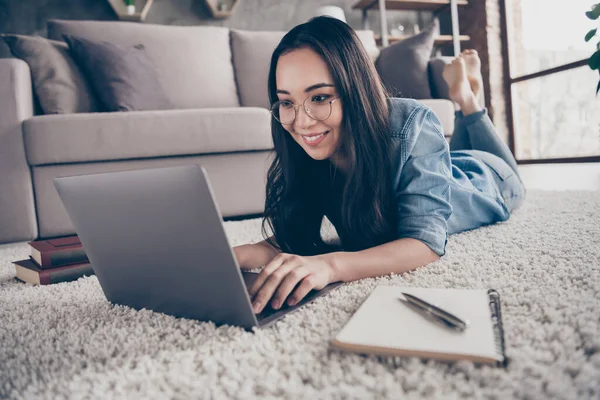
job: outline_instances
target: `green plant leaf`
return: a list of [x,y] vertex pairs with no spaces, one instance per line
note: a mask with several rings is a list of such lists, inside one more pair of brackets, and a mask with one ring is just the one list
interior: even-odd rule
[[600,16],[600,3],[593,5],[591,10],[586,12],[585,14],[589,19],[594,20],[598,19]]
[[599,80],[596,90],[596,95],[598,95],[598,93],[600,90],[600,80]]
[[588,32],[585,37],[585,41],[587,42],[593,38],[596,35],[597,29],[598,28],[594,29],[593,29]]
[[600,50],[599,50],[595,52],[594,52],[590,58],[588,62],[588,64],[592,70],[595,70],[600,68]]

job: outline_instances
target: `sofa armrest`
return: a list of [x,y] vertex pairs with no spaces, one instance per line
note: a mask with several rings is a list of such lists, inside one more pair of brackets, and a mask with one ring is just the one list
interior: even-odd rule
[[455,113],[455,107],[453,102],[449,100],[443,99],[424,99],[419,101],[431,109],[436,116],[440,119],[444,132],[444,136],[449,137],[453,134],[454,127]]
[[33,98],[32,85],[29,66],[23,61],[18,59],[0,59],[0,197],[0,243],[30,240],[37,238],[37,225],[32,184],[31,173],[25,155],[22,126],[23,121],[33,116]]

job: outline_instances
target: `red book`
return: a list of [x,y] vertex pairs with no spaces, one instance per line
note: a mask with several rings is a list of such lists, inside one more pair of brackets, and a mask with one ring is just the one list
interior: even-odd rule
[[15,264],[16,272],[16,276],[19,280],[37,285],[45,285],[76,280],[83,276],[95,275],[93,269],[89,262],[65,266],[44,270],[38,267],[36,263],[29,259],[12,262]]
[[31,249],[31,258],[37,262],[39,268],[45,269],[74,264],[89,262],[88,258],[77,235],[66,237],[46,240],[42,240],[29,242]]

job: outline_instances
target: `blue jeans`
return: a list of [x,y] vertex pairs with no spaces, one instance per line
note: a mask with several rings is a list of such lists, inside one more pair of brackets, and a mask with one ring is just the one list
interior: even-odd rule
[[485,163],[494,173],[493,175],[500,192],[509,211],[513,211],[521,206],[526,196],[526,190],[519,174],[516,161],[508,146],[501,140],[497,134],[494,126],[487,113],[486,108],[484,110],[465,116],[459,110],[455,115],[455,129],[450,141],[450,151],[457,150],[470,150],[473,156]]

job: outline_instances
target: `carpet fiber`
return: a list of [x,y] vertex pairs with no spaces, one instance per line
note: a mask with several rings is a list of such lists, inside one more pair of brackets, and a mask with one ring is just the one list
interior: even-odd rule
[[[451,236],[445,258],[408,274],[361,280],[344,286],[289,315],[270,328],[251,333],[238,328],[175,318],[145,310],[139,311],[107,303],[95,276],[73,282],[40,287],[16,282],[11,261],[28,256],[28,247],[24,243],[0,246],[0,398],[176,398],[261,398],[457,398],[600,398],[600,192],[552,192],[530,191],[526,203],[506,222]],[[509,367],[505,369],[464,362],[442,362],[412,358],[380,358],[328,350],[328,343],[376,285],[402,285],[418,287],[496,288],[501,294]],[[260,240],[259,220],[227,222],[225,227],[233,245]]]

